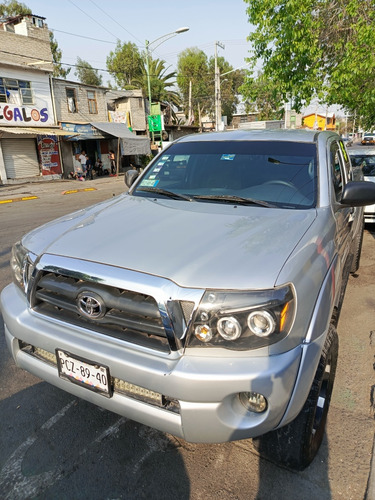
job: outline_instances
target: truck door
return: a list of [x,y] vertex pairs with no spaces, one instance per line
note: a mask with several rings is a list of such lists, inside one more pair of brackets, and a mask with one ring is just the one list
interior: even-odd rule
[[[351,207],[345,207],[340,204],[343,190],[349,179],[349,173],[350,165],[349,160],[345,161],[342,149],[340,148],[339,141],[334,140],[331,144],[330,151],[330,166],[333,183],[333,213],[336,223],[336,246],[338,254],[340,270],[337,275],[339,277],[345,277],[347,271],[345,268],[350,250],[352,239],[352,228],[354,217],[354,209]],[[344,152],[347,154],[344,147]]]

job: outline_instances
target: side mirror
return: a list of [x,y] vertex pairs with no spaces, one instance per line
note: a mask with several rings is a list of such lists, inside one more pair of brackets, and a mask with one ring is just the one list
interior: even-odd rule
[[352,181],[347,183],[345,187],[342,195],[341,204],[349,206],[364,206],[371,205],[375,203],[375,183],[368,181]]
[[125,172],[124,183],[130,188],[132,184],[133,184],[140,174],[139,173],[137,170],[129,170]]

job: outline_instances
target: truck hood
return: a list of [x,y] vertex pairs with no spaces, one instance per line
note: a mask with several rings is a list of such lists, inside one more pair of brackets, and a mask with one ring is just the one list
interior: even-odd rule
[[197,202],[193,202],[135,197],[125,194],[81,211],[70,214],[33,231],[24,237],[23,243],[27,249],[38,255],[46,253],[97,262],[138,271],[170,279],[182,287],[234,289],[272,288],[286,260],[316,217],[315,210],[294,210]]

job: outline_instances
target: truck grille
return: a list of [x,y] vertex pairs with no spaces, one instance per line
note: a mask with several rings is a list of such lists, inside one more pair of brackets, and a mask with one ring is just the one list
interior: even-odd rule
[[[44,268],[37,270],[30,281],[29,294],[29,299],[32,309],[42,315],[128,342],[163,352],[180,349],[184,345],[187,327],[193,313],[195,302],[190,300],[168,300],[168,310],[150,294],[132,290],[118,286],[121,280],[116,280],[115,286],[111,284],[110,280],[88,275],[84,272],[71,271],[53,266],[43,266]],[[97,267],[101,268],[106,266],[93,264],[93,268]]]

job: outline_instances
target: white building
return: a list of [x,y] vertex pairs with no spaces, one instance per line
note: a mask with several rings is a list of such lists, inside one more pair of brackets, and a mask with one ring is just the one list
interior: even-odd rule
[[49,36],[49,31],[43,17],[31,15],[0,19],[0,177],[0,181],[5,184],[17,179],[45,176],[60,177],[62,171],[57,137],[63,133],[56,125],[50,82],[53,68]]

